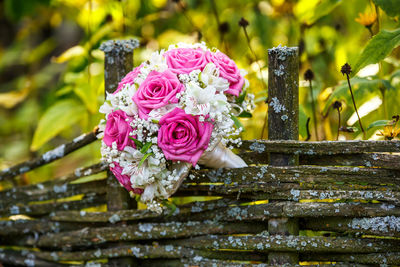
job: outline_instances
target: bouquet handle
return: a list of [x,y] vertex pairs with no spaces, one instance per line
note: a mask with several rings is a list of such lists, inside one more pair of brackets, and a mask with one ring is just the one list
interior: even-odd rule
[[[226,148],[223,144],[219,142],[211,151],[205,151],[199,160],[198,163],[207,167],[212,168],[239,168],[248,166],[239,156],[233,153],[230,149]],[[177,171],[179,178],[175,183],[172,189],[168,193],[168,197],[174,194],[178,189],[184,180],[188,175],[192,167],[191,163],[182,162],[178,163],[174,162],[172,166],[172,169]]]

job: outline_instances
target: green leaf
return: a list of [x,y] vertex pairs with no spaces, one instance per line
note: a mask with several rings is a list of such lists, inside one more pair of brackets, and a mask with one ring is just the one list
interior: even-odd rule
[[301,0],[297,5],[295,9],[295,13],[298,19],[303,23],[310,25],[314,23],[322,17],[329,14],[331,12],[343,1],[340,0]]
[[393,49],[400,45],[400,29],[392,31],[382,30],[369,41],[358,58],[356,63],[353,66],[353,75],[355,75],[359,70],[368,65],[377,63],[382,60],[386,57],[391,53]]
[[306,114],[302,105],[300,105],[299,108],[299,133],[302,138],[307,138],[307,129],[306,125],[308,116]]
[[130,139],[134,141],[135,144],[137,149],[142,149],[144,145],[142,142],[130,136],[129,137]]
[[30,1],[22,0],[5,0],[4,3],[4,12],[6,16],[12,20],[17,21],[21,19],[23,17],[27,15],[33,14],[37,9],[39,5],[48,5],[50,2],[50,0],[28,0]]
[[59,63],[63,63],[77,57],[82,57],[86,55],[87,53],[87,52],[83,46],[78,45],[70,48],[65,51],[60,55],[57,57],[55,57],[51,60],[54,62]]
[[241,128],[244,130],[244,126],[243,125],[237,117],[233,116],[231,116],[232,120],[233,120],[235,125],[238,129]]
[[238,117],[245,118],[251,118],[252,116],[252,114],[246,111],[242,111],[239,115]]
[[385,11],[387,15],[394,17],[395,16],[400,15],[400,4],[399,0],[373,0],[373,2],[383,10]]
[[236,103],[240,105],[241,104],[242,104],[247,94],[247,93],[245,90],[243,93],[239,95],[240,96],[236,99]]
[[145,154],[139,163],[138,167],[140,168],[149,156],[153,155],[153,153],[149,153]]
[[367,130],[368,130],[375,127],[380,127],[388,125],[393,121],[391,120],[378,120],[373,122],[368,126]]
[[86,82],[88,81],[88,76],[86,75],[82,75],[82,77],[76,81],[76,85],[74,89],[75,94],[80,98],[85,105],[89,111],[89,112],[93,114],[98,113],[98,87],[104,85],[102,84],[103,76],[101,75],[91,76],[90,83]]
[[31,146],[31,150],[36,150],[38,149],[49,140],[54,137],[58,134],[63,130],[70,127],[75,124],[85,116],[86,114],[84,105],[80,102],[76,100],[70,99],[62,100],[57,102],[47,110],[40,119],[36,130],[34,134],[33,139]]
[[[350,80],[357,105],[360,106],[366,101],[377,95],[380,95],[379,87],[385,85],[380,79],[376,79],[372,80],[364,78],[355,77]],[[343,101],[352,107],[352,101],[350,92],[346,81],[342,81],[334,90],[332,94],[329,97],[327,101],[324,109],[322,113],[326,114],[328,110],[334,101]]]
[[145,154],[151,146],[152,144],[152,142],[148,142],[141,148],[140,152],[143,154]]
[[169,213],[167,216],[167,217],[173,215],[177,208],[175,204],[174,203],[167,200],[164,200],[163,199],[162,204],[168,208],[170,212]]

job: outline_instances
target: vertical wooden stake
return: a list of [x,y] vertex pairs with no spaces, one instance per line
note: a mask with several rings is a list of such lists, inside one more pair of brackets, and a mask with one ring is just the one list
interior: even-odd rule
[[[100,48],[105,54],[105,69],[104,73],[105,81],[105,93],[113,93],[117,88],[118,84],[125,75],[133,69],[133,51],[138,45],[138,41],[132,39],[130,40],[120,40],[112,41],[114,40],[107,41],[101,44]],[[130,198],[129,194],[119,183],[112,173],[108,170],[107,187],[107,211],[114,211],[132,208],[136,208],[136,202]],[[120,258],[116,259],[109,259],[108,266],[134,266],[135,264],[133,258]],[[121,226],[126,225],[126,222],[120,222]]]
[[[298,47],[283,47],[279,46],[268,50],[268,58],[269,62],[268,73],[268,97],[269,101],[268,114],[268,139],[273,140],[298,140],[299,110],[298,90],[299,70]],[[295,219],[287,218],[276,218],[268,220],[268,230],[271,235],[298,235],[299,230],[298,223]],[[298,264],[299,258],[297,253],[273,252],[268,254],[269,264],[273,265]],[[270,165],[281,166],[298,165],[298,155],[271,153],[269,157],[270,159]]]

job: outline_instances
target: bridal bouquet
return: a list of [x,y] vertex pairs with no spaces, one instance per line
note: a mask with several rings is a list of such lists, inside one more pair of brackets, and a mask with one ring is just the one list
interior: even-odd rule
[[242,159],[231,152],[225,145],[240,144],[241,140],[237,136],[243,130],[236,117],[241,116],[251,116],[249,112],[254,108],[253,95],[245,93],[249,83],[245,78],[245,71],[239,70],[234,61],[220,51],[207,48],[203,42],[191,45],[181,43],[170,46],[168,50],[153,53],[148,61],[135,68],[122,79],[114,93],[107,95],[105,103],[100,107],[100,112],[106,115],[99,125],[102,137],[102,159],[108,163],[112,172],[121,184],[132,194],[140,195],[141,200],[152,210],[161,211],[159,201],[170,197],[188,174],[191,166],[198,169],[200,164],[213,168],[229,167],[234,168],[247,166]]

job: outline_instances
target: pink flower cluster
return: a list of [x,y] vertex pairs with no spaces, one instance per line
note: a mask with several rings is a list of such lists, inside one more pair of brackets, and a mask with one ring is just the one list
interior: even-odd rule
[[[161,69],[156,63],[153,68],[143,63],[125,76],[120,82],[114,95],[121,93],[128,85],[131,90],[136,90],[128,102],[137,108],[137,113],[128,115],[123,108],[119,109],[114,106],[106,116],[106,121],[103,140],[106,146],[115,148],[119,151],[127,151],[127,147],[137,149],[133,139],[137,138],[135,124],[137,120],[148,120],[152,111],[157,111],[172,105],[172,108],[162,115],[157,122],[158,128],[157,141],[156,145],[160,148],[166,160],[187,162],[195,166],[203,153],[208,147],[214,127],[213,120],[191,114],[186,114],[184,109],[179,103],[179,96],[186,91],[185,85],[180,79],[180,74],[188,75],[194,71],[203,71],[207,64],[213,63],[219,72],[219,76],[229,82],[229,87],[222,93],[237,97],[241,93],[245,80],[234,61],[220,51],[214,52],[197,47],[193,48],[184,47],[169,50],[162,54],[166,67]],[[144,189],[132,187],[132,176],[126,173],[118,162],[113,162],[111,170],[122,185],[128,190],[136,194],[142,194]]]

